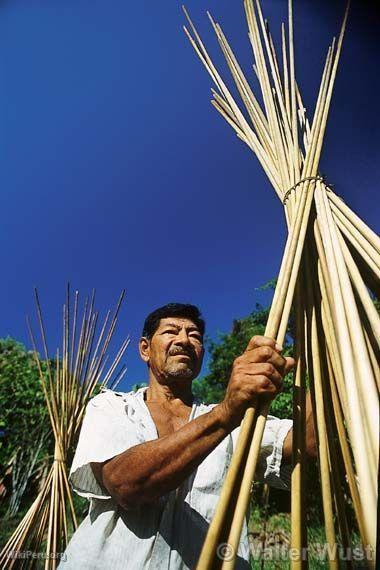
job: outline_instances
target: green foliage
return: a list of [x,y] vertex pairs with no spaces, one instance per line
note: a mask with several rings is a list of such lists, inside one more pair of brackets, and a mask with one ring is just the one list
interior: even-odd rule
[[[34,499],[38,491],[38,477],[44,465],[52,460],[54,449],[54,438],[40,378],[39,370],[32,351],[27,351],[22,344],[11,338],[0,339],[0,480],[6,488],[6,495],[0,502],[0,517],[8,522],[0,534],[0,545],[7,539],[20,521]],[[88,501],[79,497],[74,493],[73,498],[78,520],[82,520],[88,509]],[[47,363],[41,360],[42,373],[48,378]],[[55,362],[50,360],[50,366],[53,377],[55,372]],[[94,395],[100,392],[101,383],[94,389]],[[69,465],[72,458],[69,454]]]
[[16,515],[11,517],[6,514],[2,504],[0,507],[0,516],[1,520],[0,531],[0,550],[3,548],[26,514],[29,508],[29,505],[23,506],[19,510]]
[[[5,435],[0,440],[0,477],[4,472],[7,464],[20,446],[34,446],[37,438],[43,429],[50,430],[50,421],[48,416],[37,366],[32,353],[26,350],[24,346],[12,338],[0,339],[0,428]],[[46,453],[49,444],[47,443],[41,453]]]
[[258,291],[274,290],[272,291],[274,291],[276,287],[278,279],[277,278],[273,278],[263,285],[262,285],[255,289]]
[[287,375],[284,379],[283,384],[283,391],[272,401],[270,409],[270,414],[282,419],[292,418],[292,414],[293,406],[292,402],[293,396],[293,389],[292,391],[293,380],[291,375]]
[[147,383],[145,382],[140,382],[132,385],[131,390],[132,391],[136,392],[138,390],[143,387],[146,387],[147,385]]

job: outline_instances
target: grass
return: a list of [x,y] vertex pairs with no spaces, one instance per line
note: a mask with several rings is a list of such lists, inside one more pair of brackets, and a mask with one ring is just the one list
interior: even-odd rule
[[[258,550],[262,544],[262,537],[264,520],[263,511],[256,507],[252,510],[249,523],[249,532],[253,533],[253,543],[256,550],[256,559],[251,559],[251,566],[252,570],[282,570],[289,569],[291,564],[288,553],[290,537],[291,533],[290,514],[286,513],[275,513],[269,515],[266,524],[266,541],[265,545],[264,556],[257,558]],[[309,566],[309,570],[320,570],[328,568],[328,564],[327,553],[325,545],[326,542],[324,525],[320,520],[314,520],[313,522],[309,520],[308,533],[308,544]],[[359,553],[354,551],[352,563],[355,570],[367,568],[366,562],[360,559]],[[360,544],[358,535],[355,532],[352,536],[352,548],[358,548]],[[340,559],[340,568],[346,568],[344,559]]]

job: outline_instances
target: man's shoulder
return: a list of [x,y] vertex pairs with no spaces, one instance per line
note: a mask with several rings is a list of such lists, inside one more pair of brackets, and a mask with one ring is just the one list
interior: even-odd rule
[[138,391],[131,391],[127,392],[115,391],[111,389],[107,388],[102,388],[100,392],[89,400],[88,405],[89,407],[100,408],[105,408],[109,407],[118,409],[125,406],[130,401],[138,397]]

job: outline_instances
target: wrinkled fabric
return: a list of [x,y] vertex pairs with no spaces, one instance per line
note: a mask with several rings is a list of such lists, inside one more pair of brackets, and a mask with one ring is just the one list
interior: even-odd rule
[[[240,427],[227,436],[204,460],[179,488],[163,496],[154,504],[127,510],[121,508],[97,482],[90,466],[90,462],[102,462],[119,454],[136,445],[159,438],[157,430],[144,399],[145,386],[136,392],[122,393],[105,389],[88,403],[69,477],[73,490],[90,501],[89,512],[74,534],[59,565],[59,570],[146,570],[192,570],[196,565],[209,524],[214,515],[221,489],[237,440]],[[283,441],[293,422],[268,416],[260,454],[256,477],[278,488],[289,489],[290,467],[281,465]],[[246,570],[250,568],[246,521],[243,527],[236,568]],[[211,410],[217,404],[207,405],[194,400],[189,421]]]

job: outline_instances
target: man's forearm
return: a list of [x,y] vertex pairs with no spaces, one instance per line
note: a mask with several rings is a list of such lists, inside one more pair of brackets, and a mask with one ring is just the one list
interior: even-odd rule
[[[314,459],[317,457],[317,449],[314,425],[314,421],[311,397],[311,393],[309,390],[306,395],[305,408],[305,450],[306,454],[309,458]],[[292,460],[293,436],[293,427],[288,433],[284,441],[283,448],[283,461],[289,464]]]
[[311,458],[315,459],[317,456],[317,446],[314,421],[313,410],[312,405],[311,394],[310,389],[307,394],[306,401],[306,416],[305,420],[306,424],[306,440],[305,444],[306,450],[306,454]]
[[[102,468],[102,483],[119,504],[125,508],[136,506],[140,504],[152,502],[160,496],[178,487],[195,469],[203,460],[232,430],[236,425],[230,421],[222,403],[207,413],[193,420],[172,434],[133,447],[110,460]],[[96,466],[94,471],[96,475]]]

